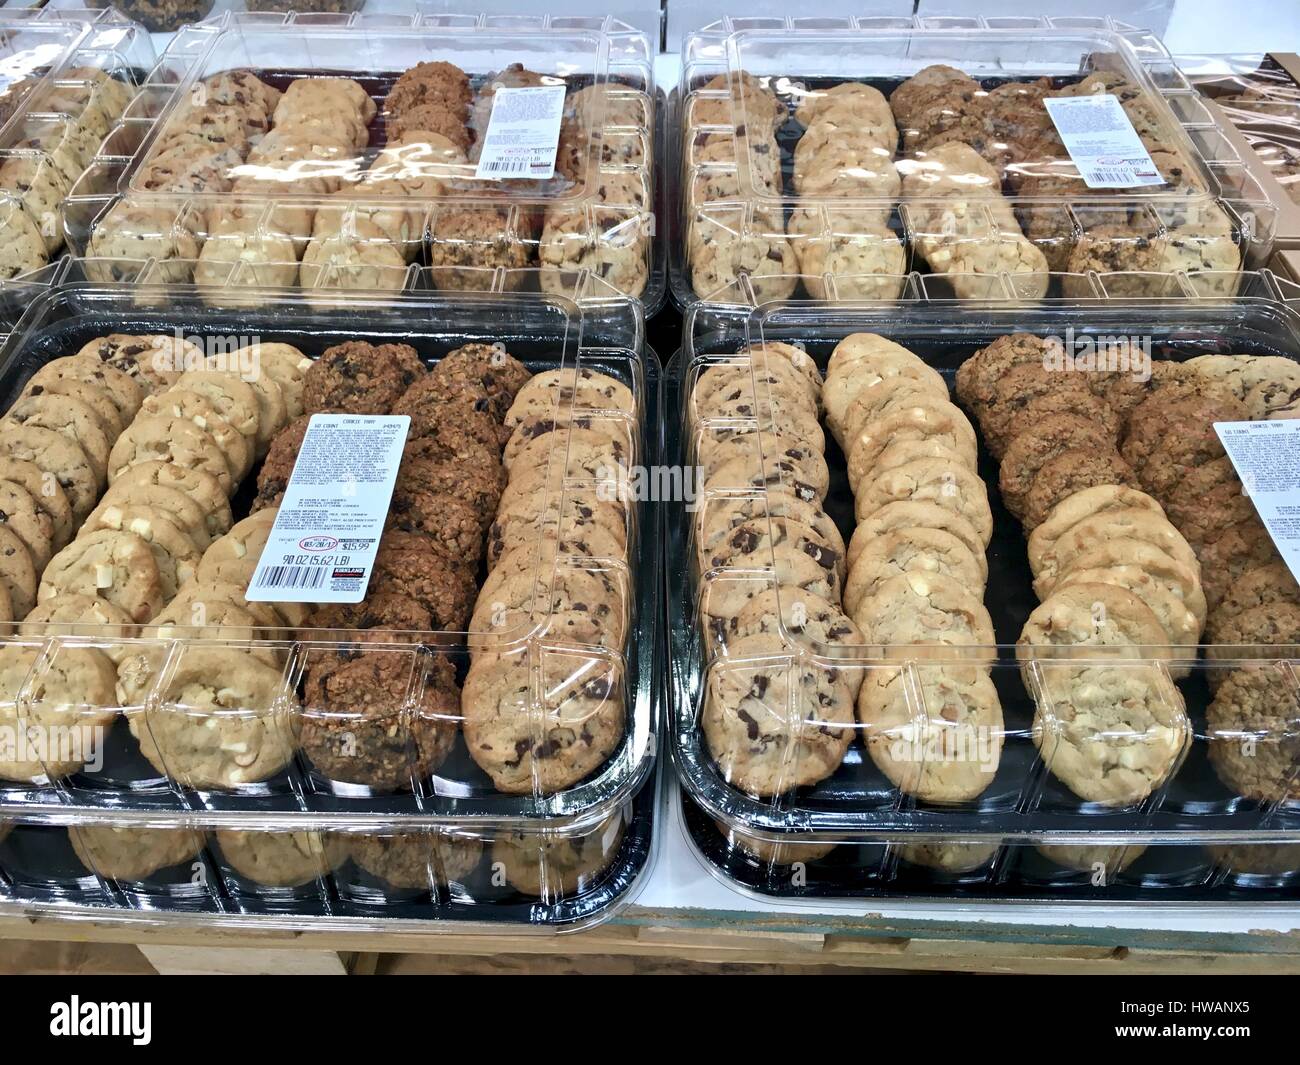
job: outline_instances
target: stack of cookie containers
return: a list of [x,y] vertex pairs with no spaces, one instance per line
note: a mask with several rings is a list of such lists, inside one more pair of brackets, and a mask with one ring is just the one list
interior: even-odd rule
[[861,671],[827,665],[818,656],[862,642],[860,632],[842,610],[845,550],[839,532],[821,507],[830,483],[819,419],[823,403],[821,371],[803,350],[786,344],[762,344],[701,368],[690,378],[687,426],[700,495],[693,525],[692,568],[695,576],[698,620],[707,649],[718,657],[703,700],[700,724],[719,772],[730,784],[754,796],[775,796],[835,774],[853,738],[852,706],[862,681]]
[[[986,489],[976,470],[976,437],[968,421],[949,401],[945,378],[904,347],[876,334],[851,334],[833,348],[827,367],[827,420],[845,453],[857,524],[850,542],[845,605],[869,643],[901,647],[911,644],[940,645],[954,649],[952,664],[908,670],[871,670],[863,684],[857,708],[866,746],[874,762],[899,789],[924,801],[957,803],[977,798],[992,781],[1003,739],[1002,709],[987,666],[995,640],[992,622],[983,601],[988,571],[985,553],[994,527]],[[954,755],[976,736],[992,750],[992,757],[979,763],[961,763]],[[916,706],[909,686],[919,691],[921,706]]]
[[[611,20],[575,20],[562,26],[538,19],[537,29],[548,50],[508,29],[414,15],[371,28],[376,54],[362,58],[351,48],[346,24],[235,23],[211,28],[211,45],[166,56],[144,92],[151,105],[118,128],[83,180],[69,226],[95,280],[140,275],[167,282],[191,280],[220,289],[269,285],[332,290],[401,291],[417,284],[412,266],[427,268],[420,282],[442,289],[513,290],[524,284],[559,294],[572,293],[588,273],[628,296],[659,298],[653,251],[653,95],[647,42]],[[480,154],[498,88],[566,88],[554,172],[479,173]],[[507,56],[515,49],[537,59],[537,71],[516,63],[484,68],[485,56]],[[173,166],[177,143],[195,145],[181,170]],[[231,68],[230,55],[244,56],[247,64]],[[225,89],[238,83],[248,87],[234,96]]]
[[[0,868],[35,891],[49,886],[23,864],[37,835],[86,871],[77,889],[162,907],[235,905],[245,913],[289,906],[290,912],[371,914],[404,905],[412,917],[432,903],[464,918],[489,901],[507,921],[530,915],[556,925],[596,918],[626,894],[646,859],[649,788],[633,805],[630,778],[643,779],[648,652],[640,589],[629,552],[639,550],[640,498],[630,486],[641,463],[645,392],[633,357],[621,355],[608,301],[583,336],[608,346],[577,370],[557,371],[554,352],[578,347],[572,325],[555,335],[554,312],[529,299],[510,306],[540,324],[526,342],[535,374],[489,336],[458,346],[366,341],[267,343],[215,356],[202,332],[98,337],[44,375],[15,414],[13,432],[53,433],[84,454],[101,454],[83,413],[113,402],[106,384],[136,383],[138,409],[117,435],[106,434],[105,491],[86,494],[72,527],[87,526],[64,550],[79,554],[45,582],[52,590],[13,646],[0,707],[6,718],[55,722],[73,704],[87,732],[124,718],[146,771],[127,782],[155,805],[178,788],[204,809],[271,811],[218,833],[201,817],[165,831],[129,831],[109,817],[92,818],[68,832],[19,824],[14,851],[0,841]],[[315,412],[402,414],[412,421],[370,592],[358,607],[254,602],[245,596],[301,448],[306,421]],[[504,811],[553,805],[583,819],[511,818],[490,832],[425,819],[406,828],[335,832],[328,816],[291,817],[303,773],[317,812],[365,799],[371,810],[417,811],[442,787]],[[518,675],[561,666],[571,688],[544,703],[556,716],[549,727],[533,720],[526,690],[512,725],[497,715]],[[544,601],[560,563],[597,574],[607,597],[573,584],[573,612],[549,641],[533,624],[564,613]],[[85,800],[96,789],[95,769],[78,760],[61,766],[43,757],[27,767],[33,797],[50,783]],[[56,440],[31,484],[55,483],[65,501],[96,473],[95,461],[72,463]],[[593,476],[617,520],[588,527],[559,496]],[[461,720],[490,740],[547,727],[531,770],[514,771],[519,751],[461,740]],[[471,615],[491,546],[491,570],[505,566],[480,620]],[[54,424],[47,383],[81,398]],[[83,558],[98,527],[114,536],[118,554]],[[44,701],[29,703],[24,693],[33,670],[50,673]],[[196,292],[184,314],[222,316]],[[509,575],[527,575],[543,590],[532,598]],[[291,389],[261,383],[274,364]],[[210,869],[205,885],[180,872],[200,864]],[[547,544],[531,567],[517,548]],[[530,472],[549,470],[540,491],[526,487]],[[603,460],[580,445],[600,439],[608,445]],[[515,474],[507,485],[502,459],[507,443]],[[297,314],[281,299],[277,329]],[[159,572],[153,589],[141,543]],[[163,783],[150,798],[149,768]],[[504,621],[490,606],[509,601]]]
[[[942,753],[940,744],[888,743],[880,712],[860,720],[863,754],[852,744],[830,776],[757,795],[722,766],[705,716],[720,678],[732,672],[724,653],[690,662],[679,675],[678,738],[687,832],[708,867],[759,892],[812,899],[866,894],[907,895],[943,882],[980,897],[1119,890],[1213,899],[1226,883],[1266,889],[1293,883],[1300,866],[1285,846],[1255,854],[1248,842],[1259,824],[1285,823],[1297,773],[1293,670],[1269,660],[1297,644],[1289,622],[1297,588],[1217,441],[1217,422],[1290,417],[1296,385],[1296,333],[1289,324],[1266,339],[1225,326],[1190,299],[1159,309],[1122,300],[1079,308],[1051,300],[1035,311],[985,305],[978,316],[941,304],[910,308],[905,322],[890,309],[786,303],[730,312],[722,299],[693,315],[683,389],[761,328],[764,344],[804,344],[824,371],[825,425],[841,447],[821,449],[832,481],[823,503],[849,541],[843,607],[864,641],[834,665],[864,674],[863,688],[899,675],[902,710],[892,740],[927,724],[917,707],[937,712],[929,724],[953,738],[964,720],[1001,741]],[[951,550],[934,558],[894,537],[895,521],[873,521],[861,510],[916,509],[918,498],[980,546],[962,579],[984,593],[985,663],[899,646],[941,610],[873,611],[898,639],[873,634],[862,591],[899,575],[938,584],[953,570]],[[754,724],[736,743],[776,767],[787,757],[765,705],[800,639],[788,624],[784,657],[738,663],[730,682],[734,702]],[[925,476],[872,476],[863,439],[912,463],[964,445],[992,489],[980,510],[986,537],[966,512],[963,474],[934,478],[933,500],[924,494]],[[863,430],[878,406],[953,409],[901,441]],[[1206,848],[1179,835],[1211,810],[1230,818],[1243,843]],[[1093,833],[1096,844],[989,837],[1013,823],[1036,833],[1051,820]],[[698,613],[696,585],[683,579],[676,625]],[[983,693],[941,680],[954,667],[984,675]],[[704,646],[719,645],[705,615],[696,625]],[[698,566],[693,542],[678,554],[681,566]],[[939,640],[962,635],[945,615]],[[1238,646],[1200,646],[1207,626],[1215,641]],[[888,792],[876,785],[872,766],[890,782]],[[758,581],[756,571],[721,576]],[[1161,826],[1137,840],[1131,829]],[[774,704],[798,703],[775,690]]]

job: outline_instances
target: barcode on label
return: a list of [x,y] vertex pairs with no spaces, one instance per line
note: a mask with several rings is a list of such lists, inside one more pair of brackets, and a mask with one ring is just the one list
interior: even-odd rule
[[1095,183],[1127,184],[1132,182],[1133,176],[1130,172],[1121,170],[1092,170],[1091,175]]
[[293,566],[273,566],[263,569],[256,586],[267,588],[318,589],[324,584],[328,573],[327,569],[323,567]]
[[501,159],[483,163],[480,169],[487,174],[513,176],[528,176],[533,169],[545,169],[545,167],[531,163],[525,159]]

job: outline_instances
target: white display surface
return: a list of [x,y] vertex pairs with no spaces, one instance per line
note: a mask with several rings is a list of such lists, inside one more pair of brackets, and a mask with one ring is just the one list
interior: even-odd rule
[[1114,930],[1154,931],[1181,934],[1245,935],[1254,932],[1289,932],[1300,930],[1300,905],[1173,904],[1150,901],[1134,903],[989,903],[866,899],[841,903],[822,901],[795,903],[754,898],[721,882],[695,853],[682,820],[674,777],[667,773],[666,800],[658,833],[658,856],[654,870],[628,916],[649,911],[707,911],[708,915],[727,914],[729,927],[742,927],[744,914],[763,915],[765,926],[773,915],[789,914],[793,922],[813,924],[821,915],[842,923],[844,918],[861,917],[875,926],[893,921],[924,922],[950,926],[954,922],[970,922],[991,926],[1079,929],[1086,940],[1088,929],[1096,930],[1098,941],[1111,941]]

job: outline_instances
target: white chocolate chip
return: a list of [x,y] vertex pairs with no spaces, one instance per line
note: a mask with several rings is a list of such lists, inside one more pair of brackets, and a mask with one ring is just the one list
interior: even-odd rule
[[111,588],[114,583],[114,574],[113,567],[108,564],[98,564],[95,569],[95,575],[96,587],[100,589]]

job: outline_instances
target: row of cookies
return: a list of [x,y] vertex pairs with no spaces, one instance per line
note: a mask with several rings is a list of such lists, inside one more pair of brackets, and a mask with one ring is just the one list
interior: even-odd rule
[[[731,78],[717,74],[686,99],[683,132],[684,195],[687,258],[695,292],[704,299],[732,284],[744,274],[763,299],[783,299],[793,293],[798,266],[793,247],[786,236],[784,213],[779,206],[752,199],[751,191],[772,198],[783,194],[782,160],[775,133],[787,120],[788,108],[780,97],[756,77],[742,72]],[[713,206],[718,203],[728,204],[722,211]],[[748,170],[750,187],[742,178]]]
[[547,205],[537,253],[542,290],[560,293],[572,290],[574,272],[585,268],[627,296],[640,297],[648,283],[651,266],[652,219],[651,136],[654,108],[647,93],[624,84],[609,82],[590,85],[567,93],[556,162],[557,174],[586,190],[580,201]]
[[1011,274],[1017,297],[1031,299],[1045,296],[1049,281],[1047,260],[1038,245],[1024,236],[1011,203],[1002,195],[1000,175],[972,147],[960,141],[947,141],[929,149],[903,169],[902,187],[912,244],[933,273],[945,276],[958,298],[993,298],[1002,294],[998,275]]
[[699,618],[706,644],[716,657],[707,680],[701,724],[712,757],[729,783],[753,795],[772,795],[823,780],[837,771],[854,736],[853,706],[862,680],[862,670],[840,667],[820,657],[862,642],[861,633],[841,609],[846,553],[838,530],[823,508],[830,481],[820,420],[823,401],[821,372],[812,358],[796,346],[769,341],[702,368],[694,379],[689,405],[692,444],[700,491],[694,538]]
[[23,620],[36,604],[38,583],[55,554],[66,549],[78,528],[89,523],[88,533],[100,527],[93,513],[113,469],[113,450],[151,391],[179,379],[182,367],[197,349],[170,336],[140,337],[116,334],[91,341],[73,355],[56,358],[36,371],[0,424],[6,519],[0,537],[8,566],[3,583],[8,595],[0,598],[0,609],[7,608],[8,620]]
[[798,196],[813,199],[835,198],[873,202],[868,206],[805,205],[794,209],[787,223],[800,273],[816,279],[806,283],[814,299],[828,298],[824,274],[836,275],[835,292],[839,298],[895,298],[900,290],[907,260],[903,244],[889,226],[902,187],[898,169],[893,162],[899,136],[887,99],[874,87],[857,82],[843,82],[823,90],[807,91],[802,96],[795,115],[804,128],[793,154],[793,185]]
[[[463,630],[469,621],[487,529],[504,484],[501,460],[502,417],[530,372],[500,346],[470,344],[448,353],[429,370],[409,345],[351,341],[325,350],[308,375],[307,413],[405,414],[411,422],[367,596],[360,604],[322,604],[313,609],[308,625],[337,630],[344,640],[370,629],[411,632]],[[420,655],[415,662],[380,651],[345,647],[313,652],[306,666],[303,724],[298,737],[301,750],[326,777],[383,791],[404,790],[436,771],[450,753],[461,724],[461,694],[452,660],[443,654]],[[280,455],[270,455],[259,484],[259,502],[283,490],[303,435],[291,427]]]
[[475,97],[469,78],[463,70],[448,61],[420,62],[399,76],[386,94],[382,110],[388,142],[393,141],[419,131],[436,134],[448,140],[463,153],[469,153],[475,134],[470,128],[471,106]]
[[[1115,408],[1132,378],[1103,370],[1091,375],[1062,369],[1055,342],[1023,333],[1000,337],[967,360],[957,372],[957,396],[978,417],[986,443],[1000,462],[999,483],[1004,503],[1025,527],[1039,605],[1028,617],[1018,641],[1023,657],[1047,656],[1024,675],[1035,696],[1034,738],[1051,773],[1084,800],[1119,805],[1141,802],[1168,778],[1185,753],[1189,728],[1182,696],[1163,669],[1142,662],[1184,656],[1198,643],[1206,609],[1196,557],[1154,499],[1139,490],[1131,468],[1118,451],[1120,415]],[[1131,647],[1136,663],[1130,667],[1053,662],[1054,647],[1099,644]]]
[[626,714],[622,654],[628,631],[632,596],[629,548],[635,527],[629,491],[637,457],[636,397],[625,383],[595,369],[580,367],[540,371],[519,389],[503,418],[504,457],[508,478],[488,535],[488,574],[479,593],[470,627],[472,662],[463,691],[464,731],[471,756],[501,792],[549,794],[575,784],[602,768],[623,738]]
[[[852,334],[832,351],[826,375],[827,418],[846,455],[857,524],[849,545],[845,606],[868,642],[896,647],[914,644],[941,644],[954,649],[954,663],[917,669],[916,677],[925,707],[919,718],[908,694],[909,676],[904,670],[870,671],[862,684],[857,711],[871,759],[900,790],[927,801],[952,802],[974,799],[989,786],[997,769],[1003,734],[1001,705],[991,679],[987,651],[977,651],[966,665],[960,647],[990,647],[995,641],[991,619],[983,601],[988,570],[985,552],[994,528],[985,486],[976,472],[976,436],[965,416],[949,401],[947,383],[940,374],[909,350],[876,334]],[[989,757],[970,759],[970,741],[984,742]]]
[[[1067,497],[1055,519],[1066,525],[1074,514],[1086,514],[1075,526],[1091,524],[1115,540],[1105,560],[1116,564],[1068,572],[1027,618],[1018,641],[1018,652],[1027,662],[1022,679],[1035,698],[1034,741],[1051,773],[1082,800],[1110,806],[1138,805],[1169,780],[1186,755],[1192,737],[1184,696],[1169,677],[1179,671],[1164,667],[1171,654],[1167,614],[1191,615],[1187,623],[1195,627],[1196,618],[1177,596],[1192,570],[1178,562],[1165,571],[1170,554],[1124,533],[1146,528],[1156,537],[1170,532],[1160,512],[1139,506],[1108,508],[1106,488],[1128,493],[1118,486],[1104,486]],[[1095,662],[1068,657],[1070,648],[1106,648],[1106,656]],[[1135,511],[1130,524],[1106,526],[1122,510]],[[1094,545],[1090,551],[1104,553],[1105,545]]]
[[81,825],[68,829],[72,849],[85,868],[109,880],[142,883],[175,866],[185,866],[187,874],[209,845],[215,846],[213,858],[248,885],[275,888],[297,888],[330,878],[350,860],[362,873],[399,892],[432,891],[468,882],[488,853],[492,867],[501,871],[506,884],[525,895],[554,899],[587,890],[616,856],[626,827],[623,814],[618,814],[580,833],[557,833],[550,836],[505,832],[483,835],[445,831],[394,833],[375,835],[311,831],[279,832],[220,829],[209,834],[201,829],[168,829]]
[[67,116],[63,118],[28,116],[16,131],[0,162],[0,242],[7,249],[0,267],[0,280],[22,275],[45,266],[58,253],[64,242],[63,204],[111,130],[129,106],[134,93],[133,86],[95,67],[77,66],[60,75],[60,81],[31,105],[41,113]]
[[[225,487],[251,459],[261,414],[256,394],[227,370],[213,368],[198,345],[175,337],[114,335],[90,342],[74,356],[52,361],[34,376],[15,411],[33,422],[50,417],[37,409],[37,400],[64,407],[63,436],[42,437],[41,462],[67,462],[67,439],[89,466],[95,491],[69,506],[69,518],[82,524],[75,537],[42,567],[34,608],[19,631],[34,636],[90,626],[105,636],[167,635],[174,626],[219,625],[227,636],[252,636],[252,614],[242,608],[242,586],[231,603],[194,608],[211,586],[204,562],[232,521]],[[129,655],[125,646],[68,648],[63,662],[44,679],[50,709],[69,704],[85,707],[76,724],[84,738],[80,752],[88,756],[96,748],[89,732],[112,724],[118,703],[130,703],[161,665],[158,655]],[[255,359],[264,366],[275,362],[286,389],[269,379],[265,394],[280,399],[294,388],[293,362],[268,351]],[[218,411],[222,402],[234,411],[243,400],[242,413],[253,419],[245,438]],[[80,760],[49,762],[44,769],[55,776],[76,770]],[[14,644],[3,651],[17,666],[30,651]],[[17,767],[17,779],[32,779],[43,771],[31,763]],[[53,471],[44,500],[58,510]],[[20,472],[24,459],[10,454],[5,467]],[[146,749],[158,770],[163,771],[155,748]],[[160,442],[174,434],[176,452]],[[130,727],[139,734],[141,722],[132,718]],[[40,725],[59,723],[56,713]],[[268,624],[285,623],[272,613]]]
[[[141,636],[165,639],[195,635],[238,641],[259,639],[301,620],[306,609],[301,604],[252,602],[245,594],[274,519],[273,513],[235,523],[229,500],[287,419],[300,412],[306,357],[292,346],[267,344],[198,359],[198,367],[159,382],[114,447],[109,487],[98,509],[100,521],[118,530],[111,542],[86,536],[89,558],[105,557],[127,569],[137,581],[157,573],[158,603],[139,630]],[[146,698],[165,673],[167,645],[131,647],[118,659],[116,692],[143,757],[162,775],[196,788],[229,788],[273,776],[288,757],[288,744],[272,719],[283,695],[284,644],[187,647],[159,697],[184,709],[144,713]],[[129,618],[139,620],[135,601],[115,585],[98,591]],[[140,543],[151,558],[153,569],[144,563]],[[195,346],[187,364],[203,354]]]
[[[1257,513],[1214,429],[1214,422],[1293,416],[1293,400],[1300,386],[1300,371],[1294,361],[1276,356],[1204,355],[1167,367],[1158,375],[1163,385],[1131,411],[1125,449],[1145,486],[1159,498],[1200,559],[1210,608],[1206,629],[1214,643],[1232,645],[1290,645],[1300,641],[1300,590]],[[1211,762],[1223,784],[1239,795],[1265,803],[1300,795],[1299,754],[1292,723],[1294,695],[1287,671],[1253,663],[1236,669],[1227,665],[1237,654],[1210,647],[1206,659],[1225,665],[1206,671],[1214,697],[1207,711]],[[1155,432],[1157,423],[1180,425],[1178,436]],[[1256,741],[1244,746],[1238,738],[1250,734]]]
[[[413,633],[463,629],[469,617],[486,530],[502,487],[499,416],[529,372],[502,348],[472,343],[445,355],[431,371],[410,345],[348,341],[325,350],[308,371],[304,395],[305,416],[279,434],[260,472],[254,508],[275,506],[285,493],[311,414],[406,414],[412,420],[366,598],[358,604],[324,604],[313,607],[301,635],[310,640],[332,635],[348,641],[414,641]],[[311,651],[304,670],[304,699],[297,741],[299,749],[325,777],[382,791],[404,790],[436,770],[449,755],[459,730],[460,693],[452,660],[441,654],[402,655],[348,645]]]

